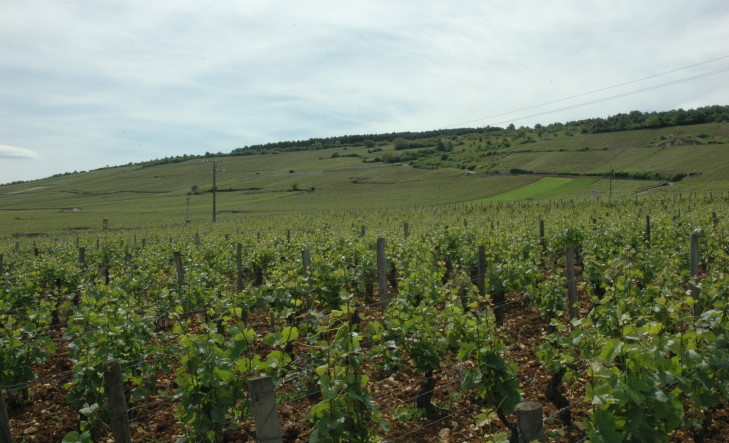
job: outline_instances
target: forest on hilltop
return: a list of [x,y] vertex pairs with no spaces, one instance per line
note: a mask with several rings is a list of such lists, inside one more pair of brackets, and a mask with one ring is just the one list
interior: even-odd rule
[[[448,137],[475,134],[497,134],[518,130],[512,123],[505,128],[488,126],[477,128],[457,128],[412,132],[408,131],[377,134],[370,134],[335,136],[323,138],[311,138],[307,140],[284,141],[253,145],[237,148],[228,153],[219,152],[215,153],[207,152],[203,155],[183,155],[153,160],[138,164],[145,167],[185,161],[196,158],[206,158],[233,155],[253,155],[268,152],[285,152],[307,150],[316,150],[350,146],[366,146],[372,148],[381,143],[393,143],[400,138],[410,142],[408,147],[421,147],[436,146],[438,137]],[[523,133],[531,133],[537,136],[564,131],[568,135],[579,133],[584,134],[614,132],[643,129],[652,129],[676,126],[729,121],[729,105],[715,105],[686,110],[682,109],[659,112],[643,112],[635,110],[628,113],[621,113],[605,118],[595,118],[543,125],[537,123],[533,128],[523,126],[518,129]],[[417,142],[432,139],[432,143]]]

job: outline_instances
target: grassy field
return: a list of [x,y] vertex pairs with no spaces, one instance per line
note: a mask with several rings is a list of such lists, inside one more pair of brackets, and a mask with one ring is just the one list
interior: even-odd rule
[[[527,199],[619,197],[638,195],[645,197],[695,192],[726,192],[729,188],[729,143],[729,125],[723,123],[600,134],[552,134],[539,141],[520,144],[515,134],[509,147],[496,146],[509,140],[506,135],[471,134],[422,142],[426,147],[447,141],[448,153],[422,148],[397,151],[394,143],[380,142],[375,149],[355,145],[304,151],[282,152],[271,150],[256,155],[216,157],[218,220],[231,219],[251,214],[391,208]],[[103,219],[108,219],[111,227],[151,226],[184,223],[188,216],[194,223],[212,219],[212,159],[199,159],[153,166],[133,165],[65,175],[0,187],[0,235],[35,232],[74,232],[99,229]],[[627,173],[698,174],[667,186],[665,180],[611,180],[596,176],[613,170]],[[713,137],[711,145],[659,147],[658,142],[672,134],[682,134],[686,137]],[[377,160],[410,155],[415,160],[386,163]],[[532,171],[536,174],[509,174],[514,169]],[[589,175],[575,178],[563,174]]]
[[596,174],[608,174],[611,170],[630,172],[658,172],[672,174],[680,174],[709,171],[718,164],[725,163],[729,155],[729,145],[704,145],[702,146],[687,146],[640,148],[615,148],[593,151],[540,152],[514,153],[505,158],[499,163],[499,167],[505,169],[519,168],[538,172]]
[[511,201],[529,199],[546,199],[571,194],[595,183],[600,180],[595,178],[575,178],[553,177],[544,177],[535,182],[517,189],[491,197],[475,201],[474,203],[488,202],[493,201]]

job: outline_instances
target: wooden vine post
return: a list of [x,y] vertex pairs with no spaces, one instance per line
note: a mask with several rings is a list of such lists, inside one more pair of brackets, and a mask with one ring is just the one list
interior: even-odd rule
[[309,311],[313,306],[312,280],[311,279],[311,255],[309,249],[304,249],[301,251],[302,257],[302,262],[304,278],[308,285],[309,289],[309,293],[306,299],[306,310]]
[[504,323],[505,298],[505,294],[500,291],[494,295],[494,310],[496,325],[501,327]]
[[201,246],[201,242],[199,233],[195,233],[194,240],[196,248],[197,249],[199,250]]
[[698,236],[696,233],[692,233],[690,237],[690,272],[691,280],[689,284],[691,295],[694,301],[694,314],[698,316],[703,311],[699,300],[700,294],[700,288],[698,287],[699,269],[699,251]]
[[539,403],[533,402],[521,402],[516,406],[517,424],[519,439],[519,443],[529,443],[534,441],[545,442],[545,438],[543,420],[543,408]]
[[108,219],[103,219],[102,222],[102,228],[104,231],[108,230]]
[[406,241],[409,237],[409,223],[405,222],[403,226],[404,234],[404,238]]
[[271,377],[258,377],[249,379],[249,391],[252,403],[253,414],[256,427],[256,434],[258,442],[267,442],[274,443],[283,442],[278,415],[276,408],[276,400],[273,382]]
[[2,391],[0,391],[0,442],[5,443],[9,443],[12,441],[7,410]]
[[0,254],[0,278],[2,278],[4,274],[4,258],[3,254]]
[[574,247],[568,247],[566,252],[567,266],[568,303],[568,308],[570,321],[578,316],[577,303],[577,298],[576,281],[574,263]]
[[[539,236],[542,253],[543,256],[546,251],[546,245],[544,235],[545,237],[545,228],[544,221],[540,217],[539,222]],[[542,257],[542,262],[544,266],[544,257]]]
[[182,259],[180,251],[174,251],[174,259],[176,267],[178,279],[178,284],[181,292],[184,284],[184,269],[182,263]]
[[110,266],[107,264],[103,263],[98,265],[99,273],[100,273],[104,280],[104,284],[109,285],[110,283]]
[[79,265],[81,269],[82,272],[85,272],[87,268],[86,257],[86,248],[84,247],[80,247],[78,251],[79,251]]
[[381,237],[377,239],[377,267],[378,283],[380,296],[380,300],[382,311],[384,312],[389,301],[387,286],[386,263],[386,255],[385,251],[386,243],[386,239]]
[[651,239],[651,222],[650,215],[646,215],[646,221],[645,238],[645,242],[648,247],[650,247]]
[[477,282],[478,292],[480,297],[484,297],[486,293],[485,282],[485,246],[479,246],[478,251],[478,255]]
[[124,390],[121,368],[118,360],[110,360],[105,367],[104,377],[112,431],[115,443],[131,443],[131,433],[127,410],[127,405]]
[[243,279],[242,253],[242,244],[237,242],[236,251],[236,284],[237,292],[242,292],[244,288]]
[[128,273],[129,280],[131,281],[133,278],[133,257],[131,253],[127,253],[125,256],[125,261]]
[[540,241],[542,244],[543,246],[544,242],[544,238],[545,230],[544,220],[540,219],[539,220],[539,233]]

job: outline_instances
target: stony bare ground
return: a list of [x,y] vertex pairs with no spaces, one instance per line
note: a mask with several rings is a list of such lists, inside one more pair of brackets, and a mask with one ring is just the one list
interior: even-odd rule
[[[436,387],[433,399],[437,411],[423,416],[411,412],[422,376],[410,368],[388,375],[371,370],[370,393],[391,428],[387,433],[380,433],[380,438],[387,441],[418,442],[483,442],[491,440],[495,434],[509,431],[503,424],[471,395],[460,392],[460,372],[468,363],[459,364],[449,355],[435,373]],[[558,409],[545,397],[545,390],[551,374],[537,360],[535,350],[543,340],[546,325],[536,311],[512,294],[507,310],[504,331],[508,344],[507,358],[519,366],[518,377],[525,400],[538,402],[543,405],[547,440],[562,442],[581,442],[586,437],[580,423],[588,412],[588,405],[582,401],[584,392],[579,383],[563,384],[562,393],[571,404],[573,425],[565,425],[557,413]],[[28,404],[8,404],[12,436],[18,442],[60,442],[67,433],[78,429],[78,414],[67,404],[64,383],[69,382],[71,365],[61,329],[53,332],[58,351],[51,360],[35,370],[39,379],[30,386]],[[172,442],[185,434],[176,416],[177,403],[170,398],[176,387],[173,374],[160,374],[157,384],[159,392],[169,394],[156,396],[133,406],[130,414],[133,440],[140,442]],[[303,442],[308,440],[310,424],[306,414],[316,402],[312,395],[283,401],[278,410],[285,441]],[[218,434],[220,442],[255,442],[255,430],[251,420],[241,420],[232,424],[238,429],[225,429]],[[708,442],[726,441],[729,431],[729,409],[725,406],[714,413],[714,421],[704,440]],[[690,442],[694,439],[688,430],[678,430],[671,437],[671,442]],[[362,312],[363,322],[380,317],[378,310],[374,308]],[[108,432],[101,442],[113,442]],[[292,387],[279,387],[283,395]],[[304,353],[303,349],[294,349],[295,353]]]

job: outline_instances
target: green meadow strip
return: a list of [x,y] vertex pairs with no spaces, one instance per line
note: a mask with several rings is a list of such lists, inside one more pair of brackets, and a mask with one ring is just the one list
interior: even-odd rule
[[556,197],[577,191],[595,183],[600,180],[597,178],[575,178],[553,177],[545,177],[533,183],[514,190],[481,200],[476,201],[475,203],[495,201],[512,201],[528,199],[543,199]]

